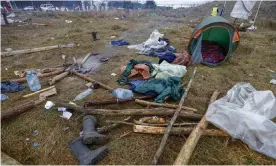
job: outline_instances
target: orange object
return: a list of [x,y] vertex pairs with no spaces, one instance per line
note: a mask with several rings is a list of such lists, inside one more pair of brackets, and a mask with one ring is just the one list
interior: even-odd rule
[[[142,76],[144,80],[146,80],[150,78],[150,70],[148,66],[144,64],[138,64],[136,65],[135,65],[131,71],[131,74],[127,77],[129,78],[139,75],[141,75]],[[122,66],[120,70],[121,70],[121,74],[122,73],[125,71],[126,67],[127,66]]]

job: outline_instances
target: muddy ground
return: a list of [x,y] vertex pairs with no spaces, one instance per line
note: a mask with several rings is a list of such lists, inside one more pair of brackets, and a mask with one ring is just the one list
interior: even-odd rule
[[[16,78],[13,71],[27,69],[40,69],[62,65],[64,61],[60,54],[64,54],[70,57],[83,58],[88,52],[97,52],[110,58],[108,62],[101,64],[97,71],[90,73],[89,77],[102,82],[112,87],[119,87],[116,82],[120,75],[120,67],[127,64],[131,59],[148,60],[157,63],[159,59],[136,54],[134,50],[130,50],[126,47],[114,47],[110,45],[111,36],[117,36],[117,39],[124,39],[133,44],[138,44],[146,40],[155,28],[164,33],[166,38],[170,39],[172,45],[180,52],[187,49],[188,39],[185,37],[190,37],[192,30],[190,20],[165,17],[147,17],[131,15],[123,20],[114,20],[114,16],[87,14],[73,13],[71,14],[35,14],[31,16],[33,22],[48,24],[48,26],[37,26],[33,25],[19,26],[17,24],[1,27],[1,51],[3,52],[5,48],[22,49],[69,43],[80,43],[78,47],[59,49],[42,52],[12,56],[1,59],[1,80],[8,80]],[[260,25],[256,31],[241,32],[241,43],[233,57],[222,65],[213,68],[197,64],[198,70],[192,86],[186,99],[184,105],[197,108],[202,115],[205,111],[212,93],[216,90],[220,90],[222,96],[234,85],[238,82],[250,82],[257,90],[271,90],[276,95],[276,86],[269,83],[271,70],[276,71],[276,32],[269,27]],[[46,111],[43,103],[35,108],[14,118],[6,120],[1,122],[1,150],[23,164],[78,164],[77,160],[70,151],[67,143],[74,138],[78,137],[81,127],[81,121],[80,114],[74,113],[70,120],[60,119],[60,113],[54,109]],[[240,141],[229,138],[202,137],[199,142],[193,154],[190,164],[276,164],[276,161],[250,149],[247,145]],[[132,133],[122,138],[119,137],[133,129],[129,126],[121,126],[105,134],[111,138],[108,147],[110,152],[108,156],[98,164],[150,164],[162,138],[161,135],[138,134]],[[56,102],[68,102],[73,100],[75,96],[86,89],[87,82],[75,76],[71,75],[56,84],[58,94],[47,99]],[[172,164],[176,158],[186,138],[182,136],[170,136],[159,164]],[[25,83],[26,87],[22,92],[8,93],[9,99],[0,103],[2,112],[10,108],[36,98],[37,96],[22,100],[22,96],[31,92]],[[109,92],[103,89],[97,89],[86,99],[76,103],[80,105],[87,101],[100,101],[114,98]],[[93,108],[123,109],[132,108],[146,108],[132,102],[128,103],[106,106],[90,107]],[[100,126],[107,125],[106,120],[121,120],[126,117],[96,116]],[[195,66],[190,66],[182,81],[186,85]],[[100,40],[92,42],[91,31],[98,31]],[[48,87],[47,82],[48,78],[40,79],[43,88]],[[32,133],[35,129],[40,131],[39,135],[33,137]],[[35,142],[39,143],[38,147],[32,146]],[[65,20],[72,20],[71,24],[66,23]],[[21,18],[26,18],[25,12]],[[117,76],[110,75],[116,72]],[[31,139],[26,141],[26,137]],[[184,118],[179,120],[186,121]],[[68,126],[68,130],[64,131]],[[98,148],[94,146],[90,148]]]

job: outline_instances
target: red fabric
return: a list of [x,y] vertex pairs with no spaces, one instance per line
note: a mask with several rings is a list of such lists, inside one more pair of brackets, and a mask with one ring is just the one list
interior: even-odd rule
[[184,51],[183,53],[175,53],[176,57],[174,61],[171,63],[174,64],[183,65],[188,67],[188,66],[192,64],[192,60],[191,57],[188,52]]
[[[129,78],[139,75],[141,75],[142,76],[144,80],[146,80],[150,78],[150,70],[148,66],[144,64],[138,64],[136,65],[135,65],[131,71],[131,74],[127,77]],[[121,70],[121,74],[122,73],[125,71],[126,67],[127,66],[122,66],[120,70]]]

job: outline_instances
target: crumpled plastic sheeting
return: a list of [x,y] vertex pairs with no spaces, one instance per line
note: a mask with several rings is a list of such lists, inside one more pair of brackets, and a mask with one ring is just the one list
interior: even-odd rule
[[275,97],[271,91],[257,91],[253,88],[251,84],[247,83],[238,83],[231,89],[227,93],[227,95],[211,104],[210,105],[207,111],[206,117],[208,121],[229,133],[233,137],[241,140],[249,145],[249,147],[259,152],[276,159],[276,124],[269,119],[276,117],[276,101]]
[[163,61],[160,65],[154,64],[153,63],[154,70],[151,74],[151,77],[155,77],[155,79],[165,79],[169,77],[180,77],[180,78],[184,76],[187,71],[185,66],[173,64],[168,63],[167,61]]
[[238,1],[237,1],[230,15],[231,17],[243,19],[248,19],[248,17],[252,14],[251,10],[252,10],[256,2],[257,1],[250,1],[240,0]]
[[159,41],[159,38],[161,38],[165,35],[160,33],[159,32],[158,30],[154,30],[151,34],[149,39],[146,41],[140,44],[136,45],[131,45],[127,47],[130,49],[136,49],[141,51],[142,52],[147,52],[151,49],[157,49],[162,48],[168,45],[167,44],[165,41]]

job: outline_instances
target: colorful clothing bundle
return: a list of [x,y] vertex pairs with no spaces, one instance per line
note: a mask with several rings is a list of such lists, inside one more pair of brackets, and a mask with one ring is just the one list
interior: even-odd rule
[[211,43],[207,41],[202,41],[202,47],[201,49],[203,60],[204,61],[206,62],[215,64],[221,61],[225,58],[225,56],[223,52],[223,49],[220,45],[215,43]]
[[192,60],[190,55],[185,51],[182,53],[167,53],[163,55],[157,57],[159,57],[159,64],[161,64],[164,60],[168,62],[168,63],[181,65],[186,66],[188,66],[192,64]]

